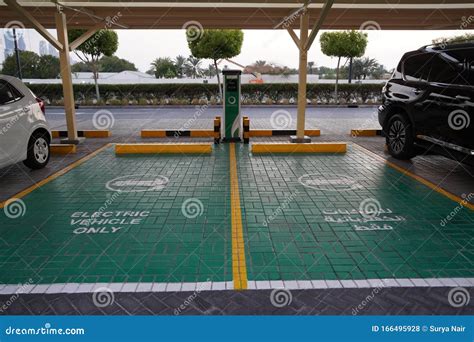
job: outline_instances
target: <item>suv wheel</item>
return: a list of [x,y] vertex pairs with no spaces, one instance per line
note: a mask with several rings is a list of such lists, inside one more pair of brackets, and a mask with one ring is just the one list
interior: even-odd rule
[[388,122],[386,130],[386,142],[390,155],[398,159],[410,159],[416,155],[416,150],[414,144],[414,137],[413,137],[411,124],[408,119],[404,116],[400,114],[396,114],[391,117]]
[[27,159],[23,163],[28,167],[32,169],[40,169],[46,166],[49,160],[50,156],[50,145],[49,138],[46,133],[40,132],[35,132],[29,139],[27,155]]

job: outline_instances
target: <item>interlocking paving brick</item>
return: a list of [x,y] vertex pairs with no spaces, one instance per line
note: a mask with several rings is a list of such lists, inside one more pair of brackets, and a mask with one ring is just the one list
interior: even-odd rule
[[[37,284],[66,283],[131,283],[221,281],[232,281],[231,265],[230,218],[228,151],[223,147],[218,146],[211,156],[138,156],[116,157],[110,147],[91,159],[22,198],[25,208],[23,215],[17,218],[8,218],[3,209],[0,214],[0,283],[6,284],[31,283]],[[91,291],[80,284],[76,292]],[[32,292],[46,289],[37,286]],[[130,289],[143,291],[148,289]]]
[[[472,277],[474,273],[473,212],[466,208],[459,208],[447,224],[440,224],[459,204],[391,168],[378,159],[358,148],[353,147],[346,155],[270,155],[262,156],[252,155],[245,149],[239,149],[239,175],[249,280],[326,280],[404,278],[402,286],[415,286],[408,278],[437,278]],[[363,209],[375,206],[378,212],[374,215]],[[357,282],[357,286],[364,287],[363,283]]]
[[[472,315],[474,311],[474,299],[460,307],[454,307],[449,304],[449,287],[411,287],[407,288],[382,288],[376,294],[372,288],[359,289],[353,288],[301,290],[291,290],[292,300],[287,306],[277,308],[271,304],[271,290],[223,291],[203,291],[197,294],[192,292],[130,293],[115,293],[114,299],[109,306],[99,308],[95,306],[92,294],[63,294],[21,295],[4,310],[0,311],[0,315],[82,315],[86,314],[103,315],[136,315],[140,314],[171,315],[175,314],[184,315],[240,315],[244,314],[287,315],[448,315]],[[176,311],[186,300],[189,304],[183,310]],[[0,302],[6,302],[11,296],[0,296]],[[472,294],[473,288],[466,289]],[[189,301],[191,295],[195,300]]]

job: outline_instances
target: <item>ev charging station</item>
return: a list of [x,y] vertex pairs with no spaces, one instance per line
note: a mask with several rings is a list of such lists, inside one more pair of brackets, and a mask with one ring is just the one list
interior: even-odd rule
[[222,71],[224,82],[223,103],[224,107],[224,111],[222,128],[222,139],[224,142],[235,141],[241,141],[243,137],[242,120],[240,109],[241,87],[241,70],[224,70]]

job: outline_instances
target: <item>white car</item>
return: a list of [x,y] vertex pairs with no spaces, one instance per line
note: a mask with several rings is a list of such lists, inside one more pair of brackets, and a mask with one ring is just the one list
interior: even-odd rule
[[43,101],[34,95],[30,89],[20,80],[14,77],[4,75],[0,75],[0,168],[14,164],[22,161],[28,167],[32,169],[39,169],[46,166],[50,157],[50,150],[51,134],[46,121],[44,113],[45,109]]

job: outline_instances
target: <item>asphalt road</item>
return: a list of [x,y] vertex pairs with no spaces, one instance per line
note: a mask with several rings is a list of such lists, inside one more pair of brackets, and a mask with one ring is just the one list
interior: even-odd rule
[[[101,129],[108,128],[114,133],[121,135],[131,134],[143,129],[210,129],[214,126],[212,119],[216,116],[222,114],[222,109],[218,107],[194,106],[185,107],[95,107],[91,108],[83,107],[76,110],[78,129]],[[348,135],[351,129],[370,128],[380,128],[377,119],[377,106],[371,107],[352,108],[318,107],[308,107],[306,113],[306,128],[320,128],[325,134],[336,135]],[[296,106],[263,106],[261,107],[242,107],[242,113],[251,119],[251,128],[284,129],[294,129],[296,125]],[[64,108],[46,108],[46,117],[52,129],[65,129],[65,123]]]

